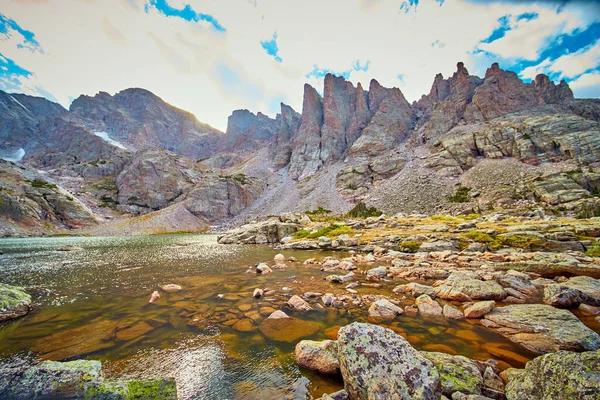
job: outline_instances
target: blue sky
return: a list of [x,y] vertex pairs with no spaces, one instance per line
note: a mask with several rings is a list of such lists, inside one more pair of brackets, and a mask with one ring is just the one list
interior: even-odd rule
[[578,97],[600,97],[600,2],[572,0],[523,1],[503,0],[306,0],[301,3],[284,0],[182,0],[27,1],[6,0],[0,7],[0,89],[46,97],[67,107],[80,94],[92,95],[102,90],[113,94],[127,87],[145,87],[176,106],[194,112],[200,120],[224,130],[228,116],[233,109],[245,108],[274,116],[282,101],[301,111],[303,84],[309,83],[322,93],[323,77],[330,72],[368,88],[370,79],[375,77],[383,86],[398,86],[410,102],[429,91],[436,72],[448,77],[455,71],[457,62],[462,61],[472,74],[483,76],[493,62],[518,73],[523,80],[530,81],[543,72],[555,81],[566,80]]

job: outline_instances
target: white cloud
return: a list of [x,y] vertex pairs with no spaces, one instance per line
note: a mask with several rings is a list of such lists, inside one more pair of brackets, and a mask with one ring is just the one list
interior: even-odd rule
[[[84,94],[92,95],[101,90],[111,93],[130,87],[145,87],[175,106],[191,111],[201,120],[224,131],[230,111],[239,108],[267,112],[282,100],[301,112],[303,85],[305,81],[322,91],[322,79],[304,77],[314,66],[335,71],[347,71],[356,60],[370,61],[369,71],[351,71],[350,79],[355,85],[359,80],[366,90],[372,77],[386,87],[400,86],[408,101],[416,100],[429,90],[435,74],[441,72],[447,77],[454,72],[458,61],[463,61],[472,73],[483,73],[486,69],[474,63],[479,59],[470,53],[481,40],[489,36],[501,16],[533,11],[540,14],[539,21],[512,21],[519,26],[485,48],[506,57],[535,55],[543,45],[545,35],[555,32],[568,32],[581,24],[573,9],[556,15],[555,9],[537,5],[476,5],[457,0],[444,2],[442,8],[436,0],[420,0],[416,12],[405,13],[399,9],[400,2],[393,0],[307,0],[300,2],[277,0],[240,1],[236,0],[168,0],[177,9],[188,3],[196,11],[214,16],[227,31],[223,33],[217,32],[207,23],[196,23],[173,17],[168,18],[153,9],[144,13],[144,0],[97,1],[64,0],[31,4],[13,1],[2,5],[2,13],[15,20],[24,28],[34,32],[45,54],[34,53],[16,47],[14,40],[0,41],[0,52],[36,75],[23,82],[22,91],[37,93],[36,86],[52,93],[65,107],[70,104],[69,98]],[[260,41],[271,37],[277,31],[277,42],[282,63],[277,62],[260,46]],[[228,72],[239,81],[223,81]],[[444,43],[444,47],[431,46],[437,41]],[[403,75],[403,84],[397,77]]]

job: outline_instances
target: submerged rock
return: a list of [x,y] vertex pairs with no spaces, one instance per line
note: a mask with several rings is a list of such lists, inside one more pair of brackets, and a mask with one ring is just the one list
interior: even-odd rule
[[20,287],[0,283],[0,322],[20,317],[25,315],[30,312],[32,308],[31,303],[31,296],[28,294]]
[[161,289],[166,292],[177,292],[182,290],[182,288],[180,285],[174,284],[167,284],[162,286],[161,285]]
[[337,342],[332,340],[315,341],[307,340],[302,340],[296,345],[295,350],[296,359],[298,364],[306,368],[318,371],[318,372],[326,374],[335,374],[339,373],[338,348]]
[[510,400],[518,400],[541,399],[547,400],[562,399],[596,399],[600,397],[600,351],[577,353],[560,351],[556,353],[543,355],[532,360],[527,363],[524,370],[513,371],[509,376],[509,381],[506,386],[506,397]]
[[405,339],[391,330],[375,325],[356,322],[341,328],[338,334],[338,342],[340,369],[344,380],[345,388],[351,399],[363,400],[370,399],[438,399],[441,391],[439,374],[430,361],[413,348]]
[[262,322],[259,327],[260,332],[269,339],[274,341],[281,342],[293,343],[299,339],[304,337],[308,337],[316,333],[319,329],[319,325],[313,322],[287,317],[273,318],[269,317]]
[[35,366],[24,369],[16,368],[0,369],[0,398],[20,400],[30,399],[73,398],[98,399],[177,399],[176,385],[174,379],[165,379],[145,381],[139,380],[104,380],[101,371],[101,362],[92,360],[75,360],[77,361],[63,362],[45,361]]
[[518,304],[493,309],[490,313],[486,314],[481,323],[485,326],[491,328],[511,340],[534,352],[539,353],[555,352],[561,350],[583,351],[596,350],[600,348],[600,335],[587,327],[582,323],[569,311],[555,308],[549,305],[535,304]]

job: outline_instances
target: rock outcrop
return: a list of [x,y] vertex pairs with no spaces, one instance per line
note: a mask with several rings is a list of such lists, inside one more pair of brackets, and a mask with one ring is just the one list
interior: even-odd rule
[[92,360],[75,360],[77,361],[63,362],[45,361],[35,366],[26,369],[16,368],[0,369],[0,397],[18,400],[32,399],[73,398],[122,399],[137,398],[148,398],[177,399],[176,385],[174,379],[167,379],[147,381],[139,380],[105,380],[101,371],[101,362]]
[[600,348],[600,336],[577,319],[571,312],[555,308],[549,305],[535,304],[518,304],[495,308],[485,316],[481,324],[494,330],[515,342],[536,353],[540,354],[562,350],[579,351],[585,351],[596,350]]
[[0,160],[0,173],[2,177],[0,184],[0,235],[17,235],[29,231],[41,233],[59,229],[71,229],[92,226],[98,223],[99,219],[89,208],[60,186],[48,181],[47,177],[31,169],[17,166],[10,162]]

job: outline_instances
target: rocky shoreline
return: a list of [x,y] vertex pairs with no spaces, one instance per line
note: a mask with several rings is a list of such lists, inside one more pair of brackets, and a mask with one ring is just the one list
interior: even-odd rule
[[[404,338],[400,323],[398,333],[375,325],[354,323],[341,329],[329,340],[321,342],[301,341],[296,345],[296,359],[301,366],[328,374],[342,374],[346,390],[325,396],[321,399],[416,398],[449,398],[456,399],[597,398],[600,394],[600,334],[600,262],[595,251],[600,233],[600,221],[559,219],[540,215],[517,218],[495,214],[459,217],[412,215],[382,216],[363,219],[316,218],[314,223],[306,215],[285,215],[246,225],[219,235],[220,244],[270,244],[284,253],[288,250],[335,250],[347,252],[350,256],[340,259],[305,260],[304,265],[330,274],[322,277],[336,288],[330,293],[308,293],[290,298],[287,306],[304,311],[326,307],[346,308],[367,307],[370,322],[392,321],[404,314],[425,318],[464,319],[499,334],[539,357],[529,361],[509,352],[489,351],[497,360],[470,360],[459,355],[440,352],[416,352]],[[256,266],[247,273],[275,273],[289,261],[280,253],[273,262]],[[395,280],[407,282],[396,286],[386,295],[361,294],[362,288],[376,288]],[[564,370],[569,360],[578,364],[576,369]],[[518,358],[524,369],[510,368]],[[389,381],[390,376],[408,377]]]

